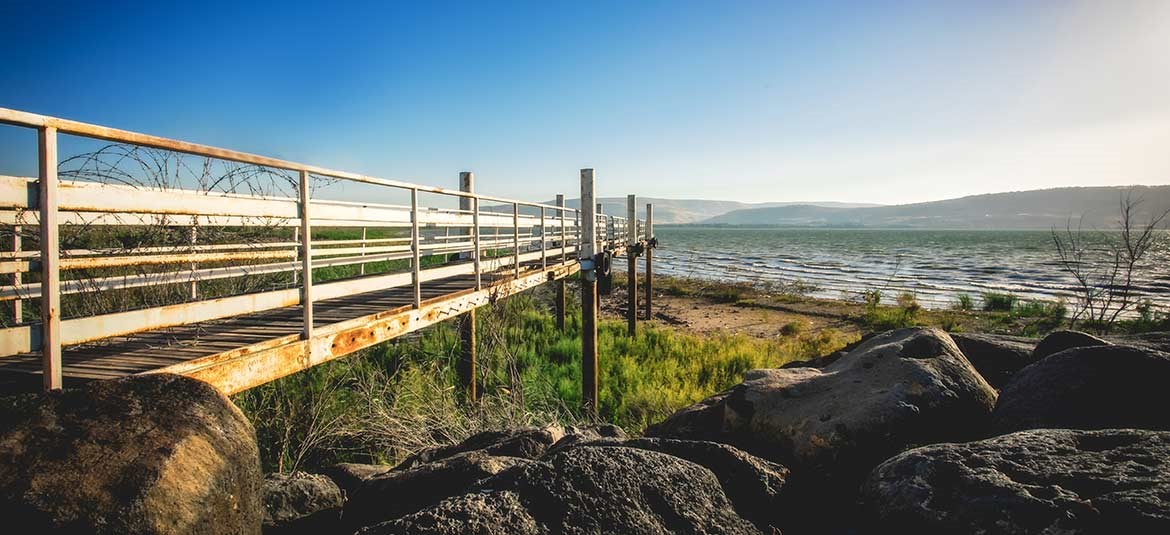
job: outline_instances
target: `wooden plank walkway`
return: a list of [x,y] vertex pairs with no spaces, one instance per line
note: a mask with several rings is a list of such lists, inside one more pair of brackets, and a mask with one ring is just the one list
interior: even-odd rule
[[[587,270],[583,291],[589,293],[595,254],[622,255],[629,245],[642,252],[653,236],[641,233],[633,195],[627,197],[627,217],[594,211],[594,169],[581,169],[582,209],[568,208],[561,194],[554,205],[475,193],[473,172],[460,172],[458,190],[392,180],[101,126],[0,108],[0,123],[37,131],[38,177],[0,176],[0,235],[13,236],[0,255],[0,315],[0,390],[57,390],[68,384],[156,372],[176,373],[203,380],[231,395],[467,313],[504,297]],[[217,180],[204,188],[202,175],[168,177],[160,186],[120,156],[108,161],[92,160],[96,174],[65,169],[68,179],[59,178],[58,136],[62,134],[192,156],[207,170],[228,162],[267,181],[281,175],[297,186],[295,193],[273,185]],[[200,295],[208,282],[283,274],[291,277],[277,288],[233,296]],[[61,295],[76,299],[132,300],[134,310],[116,311],[104,306],[80,317],[61,318]],[[596,370],[594,307],[586,307],[582,368]],[[358,266],[357,275],[323,282],[313,280],[314,270]],[[407,264],[410,271],[362,275],[367,265],[385,262]],[[35,299],[40,319],[31,321],[22,305]],[[586,385],[585,403],[595,408],[596,381]],[[563,325],[564,287],[559,287],[558,311]],[[473,343],[461,362],[474,366]],[[86,238],[61,241],[66,231]],[[473,373],[463,381],[474,394]],[[140,291],[159,299],[129,297]],[[34,236],[35,251],[21,238]],[[361,190],[333,188],[343,182]],[[263,229],[256,236],[242,229]]]
[[[302,311],[300,305],[210,321],[161,329],[65,348],[62,357],[62,371],[67,387],[94,380],[108,379],[153,371],[203,358],[256,346],[271,345],[284,338],[298,337],[302,327]],[[314,302],[314,327],[323,327],[371,315],[409,311],[412,307],[414,295],[412,286],[398,286],[380,290]],[[42,367],[40,353],[32,352],[0,358],[0,391],[38,391],[42,386]],[[475,275],[461,275],[421,283],[422,300],[429,304],[450,300],[475,289]],[[483,288],[490,289],[514,278],[510,268],[503,272],[483,273]],[[541,271],[540,261],[522,264],[522,275]]]

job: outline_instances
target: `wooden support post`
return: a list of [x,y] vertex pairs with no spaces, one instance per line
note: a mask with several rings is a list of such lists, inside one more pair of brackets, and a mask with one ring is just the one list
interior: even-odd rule
[[595,188],[594,184],[595,174],[593,169],[581,169],[581,198],[583,230],[579,259],[583,261],[581,273],[582,306],[582,411],[587,416],[596,419],[598,415],[598,365],[597,342],[597,311],[596,274],[593,268],[593,257],[597,241],[596,218],[594,211]]
[[[17,257],[22,250],[22,227],[18,225],[13,227],[13,250]],[[13,300],[13,315],[15,324],[19,325],[23,323],[23,303],[19,296]],[[12,282],[14,287],[20,289],[22,286],[22,272],[18,269],[13,273]]]
[[652,267],[652,260],[653,250],[649,245],[649,241],[654,237],[653,228],[653,204],[646,204],[645,237],[648,243],[645,252],[645,319],[648,320],[652,319],[653,272]]
[[637,265],[637,260],[633,253],[633,249],[638,240],[637,231],[636,204],[636,195],[630,194],[627,198],[626,240],[627,244],[626,250],[627,266],[627,293],[628,297],[627,312],[627,320],[628,334],[631,338],[636,335],[637,326],[638,296]]
[[58,204],[58,162],[57,129],[53,127],[43,127],[38,130],[39,152],[39,209],[41,285],[41,342],[43,385],[46,390],[57,390],[63,388],[61,359],[62,353],[60,322],[60,294]]
[[310,177],[307,171],[301,170],[300,175],[300,242],[302,275],[301,280],[301,303],[303,314],[303,324],[302,335],[303,339],[308,340],[312,338],[313,328],[313,297],[311,227],[310,202]]
[[[567,283],[564,277],[554,282],[556,289],[555,305],[556,313],[556,323],[559,331],[564,332],[565,328],[566,298],[566,289]],[[560,209],[558,212],[558,219],[560,223],[560,240],[562,253],[561,258],[561,264],[567,263],[567,250],[566,235],[565,198],[563,194],[556,195],[556,204]]]
[[[418,188],[411,188],[411,210],[412,232],[411,237],[412,261],[413,308],[417,309],[421,307],[421,273],[419,243],[419,223],[418,192]],[[365,230],[363,227],[363,250],[365,246]]]
[[462,315],[459,321],[460,341],[460,358],[456,368],[466,400],[470,403],[474,403],[478,401],[476,362],[476,311],[474,308]]
[[[460,356],[457,365],[457,372],[466,402],[475,403],[479,400],[477,383],[476,356],[476,312],[474,308],[462,315],[459,321],[460,341]],[[481,254],[480,243],[480,209],[478,197],[461,196],[459,202],[461,211],[472,211],[473,223],[470,233],[473,249],[470,254],[474,264],[476,290],[482,289],[482,276],[480,258]],[[474,172],[460,172],[459,185],[460,192],[474,193]]]

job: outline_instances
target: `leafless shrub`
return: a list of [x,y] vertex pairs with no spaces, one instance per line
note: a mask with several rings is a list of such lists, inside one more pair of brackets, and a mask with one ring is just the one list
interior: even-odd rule
[[1170,212],[1153,213],[1140,221],[1139,208],[1144,200],[1134,199],[1130,191],[1121,196],[1119,203],[1118,229],[1114,232],[1083,229],[1083,217],[1074,229],[1071,219],[1062,232],[1053,228],[1052,237],[1056,255],[1061,269],[1070,275],[1075,282],[1073,290],[1076,296],[1069,319],[1070,327],[1082,321],[1107,331],[1119,318],[1133,310],[1142,301],[1143,295],[1135,285],[1135,280],[1148,266],[1145,261],[1149,252],[1157,246],[1162,238],[1159,231]]

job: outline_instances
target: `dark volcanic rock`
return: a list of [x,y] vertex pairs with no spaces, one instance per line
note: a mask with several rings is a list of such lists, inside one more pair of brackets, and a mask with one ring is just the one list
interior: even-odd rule
[[530,427],[496,431],[487,431],[478,433],[457,444],[427,449],[412,455],[395,467],[396,470],[409,468],[425,463],[441,460],[462,453],[472,451],[481,451],[489,455],[535,459],[546,453],[553,445],[559,443],[563,446],[577,442],[595,440],[602,438],[626,438],[625,432],[621,428],[613,425],[603,424],[588,426],[568,426],[550,425],[542,427]]
[[542,460],[514,467],[476,486],[472,491],[411,515],[364,529],[362,535],[417,534],[494,534],[598,533],[647,534],[680,533],[760,533],[754,525],[737,515],[716,477],[707,469],[674,456],[635,448],[578,446],[565,449]]
[[276,534],[286,535],[297,534],[331,533],[340,529],[340,519],[344,498],[341,490],[328,476],[299,472],[288,474],[270,474],[265,477],[263,498],[265,512],[263,525],[265,535]]
[[1147,348],[1170,353],[1170,332],[1160,331],[1162,332],[1151,332],[1136,334],[1117,335],[1106,337],[1110,342],[1116,344]]
[[996,429],[1001,432],[1038,428],[1103,429],[1108,428],[1132,428],[1170,430],[1170,354],[1145,349],[1121,346],[1093,346],[1070,349],[1050,356],[1020,371],[1001,393],[993,417]]
[[1072,430],[1030,430],[965,444],[938,444],[908,451],[883,463],[871,475],[862,490],[867,507],[878,520],[880,533],[977,533],[981,534],[1082,533],[1170,533],[1170,433],[1135,430],[1076,431]]
[[902,329],[875,336],[837,361],[821,369],[803,368],[752,371],[745,375],[745,381],[729,391],[682,410],[665,421],[648,429],[646,435],[725,442],[792,468],[791,485],[852,490],[874,466],[890,456],[914,445],[972,438],[984,433],[997,393],[981,378],[946,333],[931,329]]
[[1110,342],[1089,334],[1077,331],[1056,331],[1048,335],[1037,344],[1033,352],[1033,360],[1038,361],[1056,353],[1072,348],[1110,345]]
[[349,496],[366,480],[386,473],[392,470],[392,466],[354,463],[340,463],[317,471],[329,478],[341,489],[345,496]]
[[707,468],[714,474],[739,515],[751,521],[762,530],[768,531],[779,526],[783,520],[782,515],[781,491],[789,474],[785,467],[757,457],[725,444],[711,442],[653,438],[641,438],[623,441],[604,441],[585,444],[592,447],[629,447],[659,452],[681,458]]
[[438,461],[422,464],[405,470],[395,470],[364,480],[348,498],[344,512],[344,522],[351,527],[359,527],[401,517],[437,503],[446,498],[464,493],[475,483],[515,465],[530,462],[522,458],[494,456],[481,451],[467,451]]
[[221,392],[201,381],[168,374],[157,374],[94,382],[80,389],[45,395],[25,395],[0,401],[0,514],[8,527],[20,526],[28,533],[171,534],[259,534],[263,515],[261,500],[262,477],[254,430],[242,413]]
[[951,337],[965,356],[990,385],[998,389],[1003,387],[1015,373],[1034,362],[1033,353],[1035,341],[1022,338],[983,334],[961,333],[952,333]]

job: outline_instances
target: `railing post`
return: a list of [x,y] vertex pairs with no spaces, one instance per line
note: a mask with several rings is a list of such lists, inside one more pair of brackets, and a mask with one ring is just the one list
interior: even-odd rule
[[[197,228],[198,216],[192,216],[192,225],[189,231],[189,243],[192,254],[197,254]],[[198,266],[197,262],[191,262],[189,267],[192,271],[190,285],[190,297],[193,301],[198,299],[198,282],[195,278],[195,272]]]
[[581,205],[583,209],[582,220],[584,228],[582,232],[583,241],[580,248],[579,258],[581,262],[582,314],[582,411],[589,417],[596,419],[598,415],[597,401],[598,397],[597,312],[597,292],[596,275],[593,262],[597,238],[594,208],[595,188],[595,169],[581,169]]
[[540,246],[541,254],[541,265],[542,271],[547,269],[547,259],[546,244],[547,240],[546,229],[546,213],[544,205],[540,206],[540,232],[541,248]]
[[38,130],[39,158],[39,209],[41,284],[41,342],[43,385],[46,390],[62,389],[62,352],[60,326],[60,279],[59,264],[60,260],[58,216],[58,162],[57,129],[53,127],[42,127]]
[[512,219],[513,225],[513,253],[514,275],[517,280],[520,276],[519,243],[519,234],[518,211],[518,203],[514,202],[513,207]]
[[568,245],[566,239],[567,231],[566,229],[567,219],[565,211],[565,198],[563,194],[556,194],[556,203],[559,208],[558,212],[558,216],[560,227],[561,263],[563,264],[567,262],[567,253]]
[[[415,309],[421,308],[421,273],[419,243],[419,223],[418,188],[411,188],[411,209],[412,231],[411,235],[412,263],[413,305]],[[363,227],[363,248],[364,250],[365,230]]]
[[[294,264],[294,266],[291,272],[291,282],[293,286],[298,285],[298,272]],[[298,243],[300,242],[300,227],[299,225],[293,228],[293,242]],[[296,260],[300,258],[300,249],[299,245],[294,245],[294,250],[293,261],[295,265]]]
[[627,268],[627,293],[628,297],[627,312],[627,320],[628,334],[631,338],[636,335],[637,306],[638,298],[637,261],[633,249],[638,240],[637,233],[636,202],[636,195],[630,194],[627,198],[627,217],[626,222],[627,244],[626,248]]
[[653,205],[647,202],[646,207],[646,218],[644,228],[647,245],[645,252],[645,320],[652,320],[652,314],[653,276],[652,261],[653,249],[649,245],[650,240],[654,237],[653,228]]
[[311,340],[313,332],[312,254],[310,198],[310,177],[307,171],[301,170],[300,175],[299,193],[300,199],[300,250],[302,275],[301,280],[301,302],[303,313],[303,326],[302,337],[306,340]]
[[603,251],[606,247],[606,243],[608,240],[608,231],[607,218],[604,212],[602,203],[596,203],[595,210],[595,220],[600,218],[600,228],[594,231],[600,233],[600,237],[598,243],[598,249]]
[[[18,225],[13,227],[13,249],[15,256],[19,258],[22,248],[22,227]],[[19,295],[13,301],[13,315],[15,324],[20,325],[23,321],[23,305],[22,300]],[[13,274],[12,280],[14,288],[22,288],[22,271],[18,268]]]
[[[367,227],[362,227],[361,240],[362,240],[360,256],[364,257],[366,255],[365,251],[366,247],[367,233]],[[359,275],[365,275],[365,264],[359,264]],[[412,190],[412,194],[417,192],[416,190]],[[414,214],[414,211],[411,212]]]
[[[460,210],[464,212],[473,211],[473,223],[471,231],[471,238],[473,250],[470,254],[474,264],[476,290],[482,289],[480,258],[480,221],[479,198],[472,196],[460,196],[459,200]],[[468,193],[474,193],[474,172],[461,172],[459,181],[460,191]]]
[[[555,302],[556,324],[559,331],[563,332],[565,328],[566,296],[567,282],[563,277],[555,282],[556,291]],[[566,224],[567,219],[565,212],[565,198],[563,194],[556,194],[556,203],[559,208],[558,213],[558,217],[560,228],[561,260],[563,266],[567,261]]]
[[474,261],[475,281],[476,290],[482,289],[481,247],[480,242],[480,234],[481,230],[480,223],[480,204],[478,198],[473,198],[474,213],[473,214],[473,234],[472,240],[474,249],[472,256]]
[[[473,308],[464,314],[459,321],[460,341],[460,357],[456,367],[466,400],[470,403],[478,402],[477,372],[476,367],[477,354],[476,347],[476,310]],[[473,250],[471,254],[474,264],[476,290],[482,290],[482,278],[480,256],[480,213],[479,198],[460,196],[460,210],[473,210],[473,223],[471,235]],[[474,173],[463,171],[460,175],[460,191],[474,193]]]

